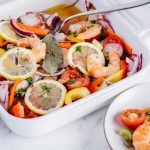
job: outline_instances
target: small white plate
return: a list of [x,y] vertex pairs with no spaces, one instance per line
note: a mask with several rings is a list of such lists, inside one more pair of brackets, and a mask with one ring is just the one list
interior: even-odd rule
[[105,117],[104,125],[105,135],[108,142],[108,143],[113,150],[129,150],[129,148],[125,147],[121,138],[117,133],[117,130],[118,132],[120,128],[124,127],[120,120],[119,116],[120,112],[121,112],[126,109],[135,109],[133,108],[140,109],[149,108],[150,106],[150,83],[146,83],[148,84],[144,84],[133,87],[119,95],[112,103],[108,109],[108,110]]

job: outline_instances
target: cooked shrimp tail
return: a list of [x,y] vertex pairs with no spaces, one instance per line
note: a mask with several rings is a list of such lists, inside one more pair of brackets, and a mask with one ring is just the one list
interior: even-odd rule
[[37,62],[40,62],[44,57],[45,59],[46,49],[46,44],[41,41],[40,39],[36,38],[28,37],[30,38],[22,38],[17,41],[17,45],[23,47],[31,47],[32,49],[32,51],[36,58]]

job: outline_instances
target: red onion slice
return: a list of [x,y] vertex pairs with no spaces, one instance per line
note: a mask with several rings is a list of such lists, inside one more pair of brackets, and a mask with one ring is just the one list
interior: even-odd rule
[[142,64],[142,60],[141,59],[138,55],[134,54],[130,55],[129,59],[127,56],[126,61],[128,64],[128,72],[129,70],[128,75],[128,76],[133,74],[138,71],[140,70],[138,69],[141,69]]
[[85,0],[85,3],[87,11],[94,10],[97,8],[92,4],[90,0]]
[[132,70],[134,62],[130,59],[127,57],[126,58],[126,63],[128,64],[127,71],[130,72]]
[[139,57],[137,54],[131,54],[129,58],[133,61],[135,61],[136,58],[138,58],[138,66],[137,71],[141,70],[142,66],[142,53]]
[[46,24],[53,34],[54,34],[58,31],[59,31],[61,23],[62,23],[62,21],[58,15],[59,14],[55,13],[51,15],[50,15],[46,22]]
[[138,65],[139,61],[137,56],[134,60],[134,62],[131,70],[129,70],[131,71],[126,74],[129,76],[137,72]]
[[7,84],[5,85],[1,85],[0,88],[0,101],[4,103],[6,100],[7,96],[6,96],[8,89],[8,85]]
[[4,106],[6,110],[8,110],[8,106],[9,96],[9,91],[7,89],[6,94],[6,98]]
[[113,32],[114,30],[110,22],[108,21],[104,15],[98,15],[98,20],[97,21],[104,29],[108,29],[107,28],[112,30]]
[[103,52],[105,56],[108,56],[108,52],[111,50],[113,50],[117,52],[120,57],[123,55],[123,48],[120,44],[114,43],[110,43],[108,44],[107,44],[104,48]]
[[40,73],[42,72],[36,71],[36,73],[37,75],[45,77],[49,77],[50,75],[51,74]]
[[15,20],[11,19],[10,22],[10,24],[15,31],[19,34],[25,36],[31,36],[33,33],[19,28],[17,25]]

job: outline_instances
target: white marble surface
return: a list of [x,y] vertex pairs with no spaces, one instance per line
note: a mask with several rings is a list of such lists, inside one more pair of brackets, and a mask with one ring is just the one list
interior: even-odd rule
[[59,130],[53,132],[43,136],[35,138],[27,138],[21,137],[12,133],[0,119],[0,149],[3,150],[55,150],[109,150],[109,148],[105,139],[104,135],[103,124],[103,120],[106,110],[106,108],[103,109],[95,112],[81,119],[74,122],[69,125],[59,129]]
[[[104,135],[103,124],[103,119],[107,109],[107,107],[105,108],[97,111],[72,123],[69,125],[59,129],[59,130],[53,132],[43,136],[35,138],[24,138],[14,134],[8,129],[4,123],[0,119],[0,150],[109,150],[109,147],[107,143]],[[4,2],[8,2],[11,0],[0,0],[0,5]]]

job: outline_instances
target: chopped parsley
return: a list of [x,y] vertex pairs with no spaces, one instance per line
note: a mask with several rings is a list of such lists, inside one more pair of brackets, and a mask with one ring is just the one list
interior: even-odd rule
[[42,90],[49,92],[50,92],[51,88],[47,86],[42,86],[42,88],[41,86]]
[[15,96],[19,98],[23,96],[23,95],[26,90],[25,88],[20,88],[16,93],[16,95]]
[[28,58],[24,58],[23,60],[24,62],[28,62],[30,60]]
[[27,78],[26,81],[28,81],[29,84],[33,84],[33,78],[31,77]]
[[72,33],[72,34],[75,38],[77,35],[77,31],[73,32]]
[[76,47],[76,52],[80,52],[81,54],[82,49],[81,45],[80,45]]
[[71,79],[67,82],[71,85],[75,83],[75,79]]
[[147,113],[146,111],[146,116],[150,116],[150,111],[148,111]]
[[90,20],[91,24],[96,24],[96,20]]

